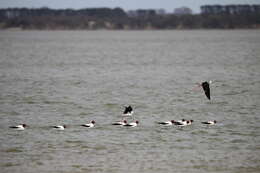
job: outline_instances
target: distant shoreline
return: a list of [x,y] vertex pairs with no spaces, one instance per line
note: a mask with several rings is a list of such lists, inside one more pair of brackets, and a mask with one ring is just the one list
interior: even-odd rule
[[176,29],[107,29],[103,28],[99,29],[25,29],[17,27],[13,28],[0,28],[0,31],[188,31],[211,30],[230,30],[260,30],[260,27],[250,28],[194,28],[188,29],[190,28]]
[[91,8],[75,10],[71,9],[58,9],[40,8],[36,9],[32,8],[16,8],[0,9],[0,29],[21,30],[173,30],[216,29],[260,29],[260,5],[230,5],[224,6],[214,5],[212,6],[202,6],[201,9],[202,10],[201,14],[193,14],[188,11],[182,11],[182,13],[164,13],[163,11],[151,9],[146,10],[142,9],[134,10],[127,12],[120,8]]

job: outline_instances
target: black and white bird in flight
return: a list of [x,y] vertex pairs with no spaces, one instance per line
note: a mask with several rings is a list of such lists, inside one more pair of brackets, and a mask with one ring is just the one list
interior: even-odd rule
[[202,81],[201,85],[207,98],[210,100],[211,99],[210,94],[210,83],[211,85],[212,81],[207,82],[207,81],[203,82]]
[[211,99],[210,84],[212,84],[212,83],[211,79],[210,81],[206,81],[201,83],[198,83],[198,87],[196,87],[192,89],[195,90],[197,88],[203,87],[202,88],[206,96],[209,100]]
[[133,112],[133,108],[129,105],[130,106],[125,107],[125,109],[123,113],[123,116],[132,116]]

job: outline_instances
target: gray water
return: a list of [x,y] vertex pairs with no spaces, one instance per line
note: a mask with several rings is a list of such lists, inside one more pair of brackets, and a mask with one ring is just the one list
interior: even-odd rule
[[[134,173],[187,172],[206,173],[210,172],[229,173],[260,172],[260,61],[260,30],[239,30],[223,31],[219,30],[205,31],[199,31],[0,31],[0,172],[6,173],[55,172],[69,173],[92,172],[127,172]],[[124,107],[129,104],[133,106],[135,111],[134,118],[140,121],[140,125],[134,128],[116,127],[109,124],[119,119]],[[193,125],[183,128],[173,126],[167,127],[161,127],[155,122],[182,118],[195,120]],[[211,90],[213,99],[209,102],[201,90],[194,90],[196,83],[207,80],[212,80]],[[20,123],[27,123],[30,127],[23,131],[16,131],[8,127]],[[97,121],[95,128],[89,129],[78,126],[91,120]],[[57,131],[49,127],[57,124],[65,124],[69,127],[63,131]],[[218,120],[217,126],[204,126],[200,122],[205,120]]]

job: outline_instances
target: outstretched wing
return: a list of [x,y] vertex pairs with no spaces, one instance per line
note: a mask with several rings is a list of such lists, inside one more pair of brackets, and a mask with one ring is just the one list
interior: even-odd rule
[[126,114],[132,112],[132,110],[133,110],[131,106],[127,106],[129,107],[125,107],[124,114]]
[[203,82],[202,85],[202,87],[205,93],[206,97],[210,100],[210,90],[209,83],[207,82]]

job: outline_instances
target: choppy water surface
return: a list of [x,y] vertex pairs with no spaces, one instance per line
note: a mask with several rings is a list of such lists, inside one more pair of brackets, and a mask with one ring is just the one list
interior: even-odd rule
[[[19,32],[0,31],[0,172],[60,172],[64,173],[79,172],[130,172],[134,173],[183,172],[231,172],[235,173],[254,172],[260,172],[260,107],[260,31],[253,30],[221,31],[127,31],[27,31]],[[109,124],[119,119],[124,105],[132,104],[135,110],[135,118],[140,121],[140,126],[135,128],[114,127]],[[177,120],[182,118],[191,119],[195,121],[193,125],[185,128],[167,127],[158,126],[155,122],[163,120]],[[212,89],[212,101],[208,101],[203,93],[192,89],[196,83],[206,80],[213,80]],[[26,131],[16,131],[7,127],[25,122],[31,126]],[[55,131],[48,126],[66,123],[69,127],[64,131]],[[88,122],[94,119],[97,123],[96,128],[88,129],[77,126]],[[218,120],[218,125],[209,127],[199,123],[204,120]]]

